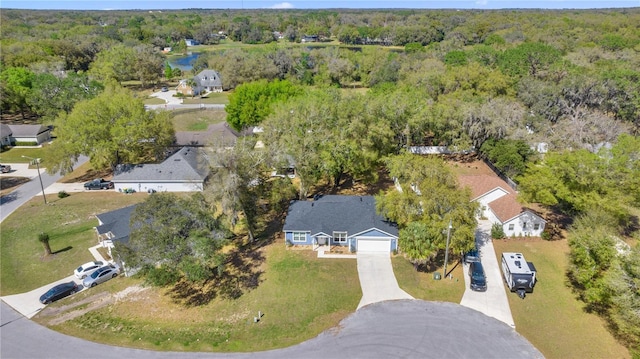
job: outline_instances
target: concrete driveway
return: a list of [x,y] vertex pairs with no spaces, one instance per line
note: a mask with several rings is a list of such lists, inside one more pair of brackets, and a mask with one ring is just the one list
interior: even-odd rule
[[[34,178],[38,176],[37,169],[29,169],[29,163],[4,163],[11,166],[11,171],[7,173],[0,173],[0,177],[21,177]],[[41,169],[43,171],[45,170]]]
[[363,293],[362,298],[358,306],[358,310],[363,307],[370,304],[389,300],[410,299],[414,298],[399,288],[393,270],[389,253],[367,252],[358,251],[357,254],[357,265],[361,288]]
[[496,257],[490,234],[491,226],[491,222],[484,220],[480,220],[476,232],[476,241],[480,254],[481,261],[485,270],[485,274],[487,279],[487,292],[477,292],[470,289],[470,280],[468,274],[468,265],[464,264],[464,276],[466,289],[460,304],[464,306],[481,312],[488,316],[495,318],[515,328],[514,320],[511,313],[506,291],[504,286],[500,267]]
[[182,104],[182,99],[174,96],[178,92],[175,90],[169,90],[165,92],[160,91],[154,93],[150,95],[152,97],[156,97],[164,100],[167,105],[171,105]]
[[79,291],[83,289],[82,283],[73,275],[70,276],[28,292],[14,295],[4,296],[0,298],[3,301],[27,318],[31,318],[46,306],[40,303],[39,299],[41,295],[48,291],[51,288],[56,285],[72,281],[79,285]]

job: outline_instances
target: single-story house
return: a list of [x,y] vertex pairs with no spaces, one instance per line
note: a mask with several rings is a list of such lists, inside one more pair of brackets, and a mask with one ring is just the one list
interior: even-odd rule
[[175,144],[178,146],[195,146],[199,147],[208,146],[213,146],[225,148],[230,148],[234,146],[239,137],[245,135],[245,133],[240,133],[231,128],[226,122],[223,122],[215,124],[209,125],[206,131],[177,131],[175,134]]
[[375,200],[374,196],[356,196],[326,195],[317,197],[312,201],[301,200],[291,202],[283,228],[287,245],[308,246],[314,249],[329,246],[345,246],[351,251],[381,252],[388,253],[398,250],[398,229],[396,224],[385,219],[376,212]]
[[11,131],[10,140],[11,144],[21,143],[31,143],[35,145],[39,145],[45,142],[50,141],[51,137],[51,130],[49,127],[41,125],[7,125]]
[[472,194],[472,200],[477,201],[480,205],[480,216],[485,217],[493,223],[498,223],[502,225],[504,233],[507,237],[514,236],[541,236],[546,224],[545,220],[533,211],[522,206],[517,200],[517,193],[504,181],[496,176],[484,175],[459,176],[460,184],[464,187],[470,187]]
[[[137,205],[137,204],[96,215],[98,222],[98,226],[94,227],[96,231],[99,241],[105,249],[107,247],[108,254],[113,258],[112,250],[117,242],[124,244],[129,243],[130,229],[130,222],[131,216]],[[116,259],[120,267],[124,269],[125,275],[133,274],[124,264],[121,260]]]
[[204,152],[192,147],[183,147],[160,164],[119,165],[116,169],[112,180],[116,191],[122,191],[133,190],[139,192],[182,192],[203,191],[204,183],[210,171],[208,161]]
[[111,250],[114,246],[114,242],[128,243],[130,232],[130,218],[137,205],[137,204],[96,215],[98,222],[98,226],[94,227],[98,236],[98,240],[102,245],[104,247],[108,249],[109,255],[111,255]]
[[10,146],[11,144],[11,140],[12,132],[10,127],[6,124],[0,124],[0,146]]

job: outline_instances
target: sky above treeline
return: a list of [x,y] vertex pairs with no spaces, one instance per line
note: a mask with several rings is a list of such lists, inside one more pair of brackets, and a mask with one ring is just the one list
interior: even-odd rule
[[286,1],[270,0],[131,0],[127,1],[119,0],[0,0],[0,8],[30,9],[77,10],[124,10],[199,9],[337,9],[341,8],[360,9],[476,9],[583,9],[640,7],[640,0],[540,0],[536,1],[516,0],[386,0],[293,0]]

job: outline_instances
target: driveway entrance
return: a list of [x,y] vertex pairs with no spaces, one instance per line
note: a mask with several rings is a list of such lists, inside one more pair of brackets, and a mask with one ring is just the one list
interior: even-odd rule
[[393,270],[389,253],[375,252],[369,252],[357,251],[357,265],[360,282],[363,295],[357,309],[359,309],[369,304],[383,301],[403,299],[413,299],[413,297],[399,288]]
[[466,287],[465,292],[461,301],[461,305],[481,312],[488,316],[495,318],[515,328],[514,320],[511,313],[506,291],[500,268],[490,236],[491,222],[486,220],[479,220],[476,232],[476,243],[478,247],[482,264],[485,270],[487,284],[487,288],[486,292],[477,292],[473,291],[469,288],[468,265],[464,264],[464,276]]

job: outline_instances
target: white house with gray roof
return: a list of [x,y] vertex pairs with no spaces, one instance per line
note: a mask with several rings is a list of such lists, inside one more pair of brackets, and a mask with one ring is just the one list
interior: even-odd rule
[[35,145],[41,145],[42,143],[50,141],[51,137],[51,130],[49,127],[41,125],[2,125],[2,128],[0,128],[2,145],[5,145],[8,140],[11,145],[18,143],[27,143]]
[[183,147],[177,152],[159,164],[119,165],[116,169],[112,180],[116,191],[124,192],[131,189],[138,192],[184,192],[203,191],[204,183],[209,173],[209,166],[208,161],[204,152],[198,149],[190,147]]
[[396,224],[385,219],[376,212],[375,200],[374,196],[356,196],[327,195],[319,196],[313,201],[294,201],[290,204],[283,230],[285,234],[285,240],[288,245],[307,246],[315,249],[324,246],[341,246],[348,247],[350,251],[377,252],[389,253],[398,249],[398,229]]

